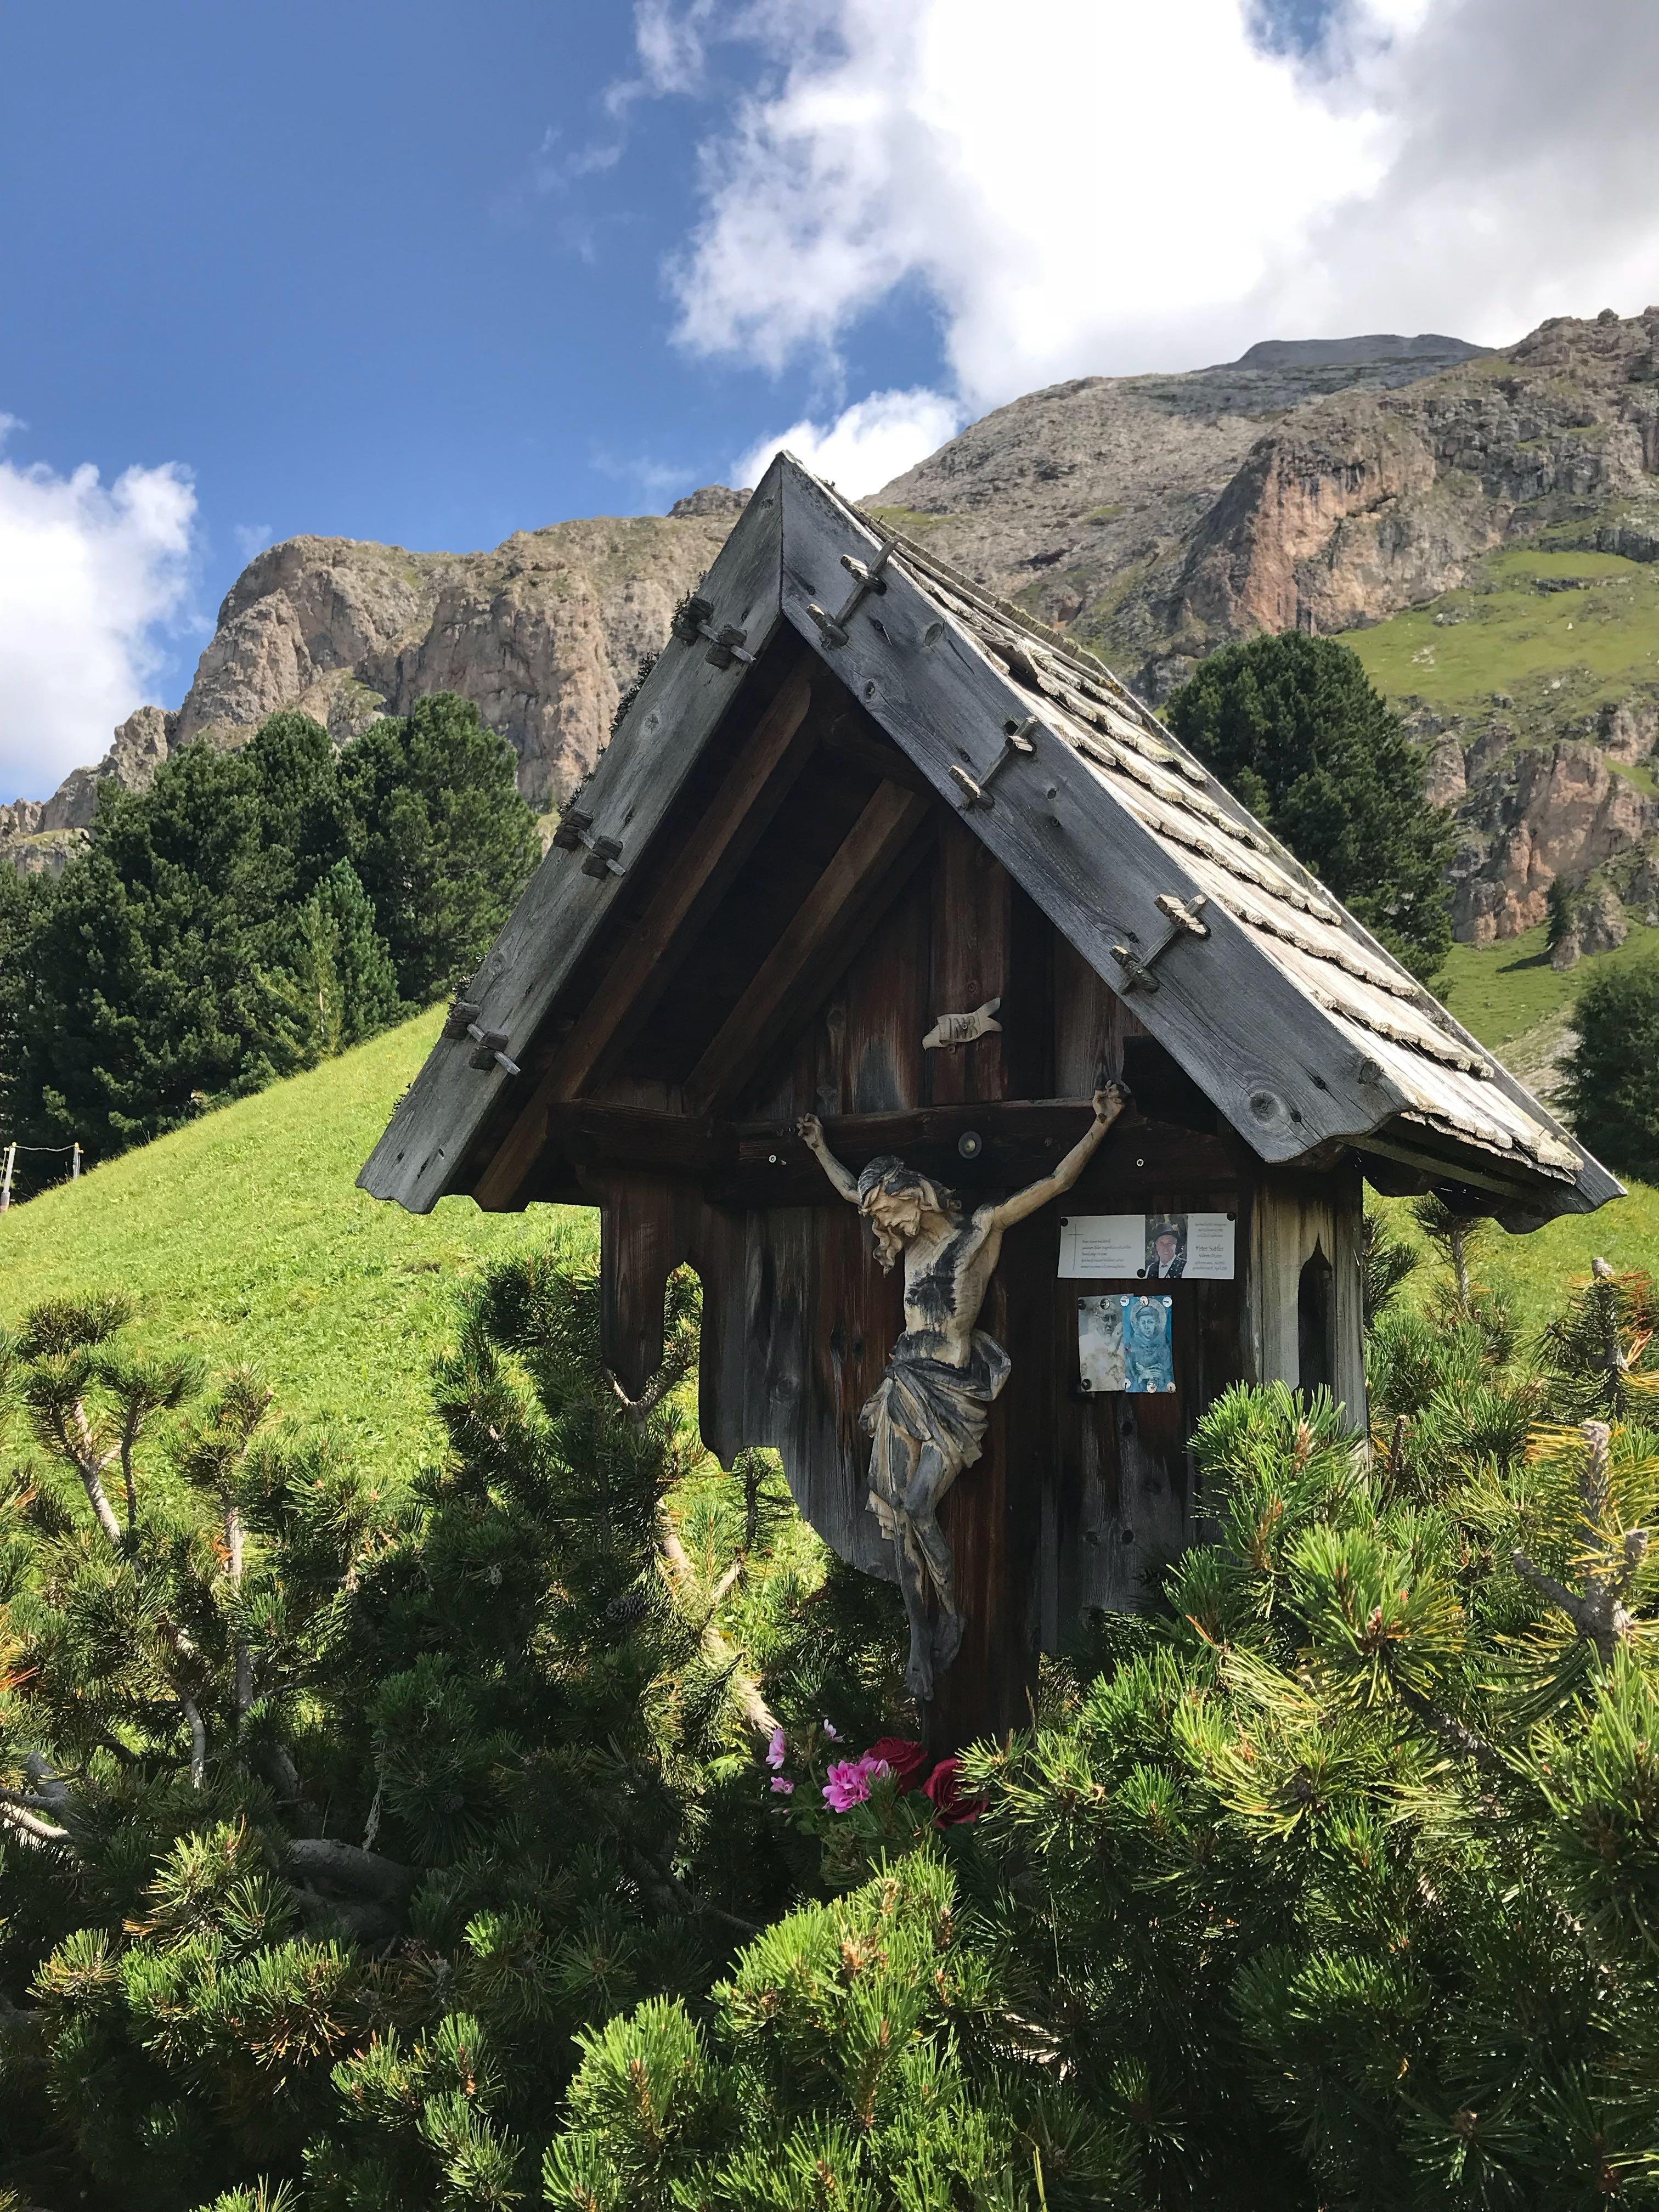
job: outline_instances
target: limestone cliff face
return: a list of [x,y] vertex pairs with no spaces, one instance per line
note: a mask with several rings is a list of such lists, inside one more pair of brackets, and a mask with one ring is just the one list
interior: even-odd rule
[[723,503],[685,501],[681,515],[567,523],[512,537],[489,555],[432,556],[355,541],[301,538],[268,550],[237,580],[178,716],[175,744],[206,734],[234,742],[278,708],[295,707],[315,715],[343,743],[381,714],[406,712],[421,695],[447,689],[470,699],[519,754],[520,789],[539,808],[558,802],[590,769],[640,657],[661,648],[675,604],[705,574],[731,525],[732,494]]
[[1375,401],[1358,401],[1322,416],[1304,432],[1280,432],[1260,440],[1199,529],[1180,579],[1177,617],[1181,632],[1235,636],[1297,628],[1326,633],[1352,628],[1390,605],[1434,595],[1458,580],[1469,553],[1492,535],[1482,517],[1460,531],[1437,513],[1431,497],[1437,475],[1432,447],[1416,425],[1395,420]]
[[1455,928],[1461,940],[1480,944],[1515,936],[1546,919],[1549,887],[1558,878],[1579,881],[1659,834],[1659,800],[1613,770],[1605,752],[1590,741],[1578,740],[1518,753],[1480,778],[1459,812],[1466,833],[1455,873]]
[[167,757],[179,717],[152,705],[139,708],[117,729],[110,749],[96,767],[74,769],[51,799],[45,801],[21,801],[0,808],[0,866],[9,860],[23,873],[52,873],[61,869],[80,845],[96,810],[99,783],[107,778],[134,792],[148,789],[159,766]]
[[[1468,581],[1495,550],[1540,543],[1659,562],[1659,308],[1635,319],[1554,319],[1512,348],[1485,355],[1451,338],[1378,338],[1263,343],[1234,363],[1181,375],[1080,379],[1022,398],[984,418],[879,493],[870,506],[980,581],[1093,648],[1156,702],[1220,643],[1264,630],[1346,631],[1382,621]],[[0,854],[29,866],[57,865],[89,818],[99,774],[140,781],[171,746],[198,738],[237,744],[277,707],[301,707],[343,741],[434,689],[460,691],[516,749],[524,793],[538,808],[559,802],[591,765],[639,658],[661,647],[674,604],[708,569],[746,495],[714,485],[678,501],[668,517],[570,522],[516,535],[489,554],[426,554],[340,539],[299,538],[260,554],[228,594],[191,690],[174,714],[140,709],[98,770],[77,770],[52,801],[0,809]],[[1437,798],[1458,809],[1465,838],[1456,872],[1458,933],[1475,940],[1514,934],[1540,919],[1551,881],[1618,865],[1659,839],[1650,759],[1659,732],[1658,685],[1588,716],[1562,699],[1512,726],[1503,707],[1449,718],[1408,700]]]

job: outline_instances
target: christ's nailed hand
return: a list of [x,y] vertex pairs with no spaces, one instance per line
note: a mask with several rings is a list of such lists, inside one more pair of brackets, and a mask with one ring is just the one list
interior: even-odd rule
[[1095,1092],[1092,1099],[1096,1120],[1107,1124],[1114,1121],[1132,1103],[1132,1096],[1126,1085],[1113,1081]]
[[799,1117],[796,1126],[797,1133],[811,1150],[817,1152],[824,1144],[824,1134],[821,1120],[815,1115],[808,1114]]

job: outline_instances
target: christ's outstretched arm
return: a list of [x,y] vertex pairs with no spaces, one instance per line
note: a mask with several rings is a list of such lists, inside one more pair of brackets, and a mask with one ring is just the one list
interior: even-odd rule
[[817,1115],[809,1114],[799,1117],[796,1126],[799,1135],[817,1158],[827,1177],[838,1194],[855,1206],[860,1202],[857,1181],[828,1148],[821,1121]]
[[1114,1082],[1094,1094],[1094,1120],[1080,1140],[1048,1176],[1012,1194],[992,1211],[989,1225],[1004,1229],[1025,1219],[1075,1184],[1106,1133],[1130,1102],[1130,1095],[1124,1086]]

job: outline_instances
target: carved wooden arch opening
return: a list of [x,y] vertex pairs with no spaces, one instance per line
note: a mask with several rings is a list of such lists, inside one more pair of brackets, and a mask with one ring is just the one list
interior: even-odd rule
[[1297,1286],[1298,1387],[1306,1395],[1334,1389],[1335,1374],[1334,1271],[1320,1241],[1300,1270]]

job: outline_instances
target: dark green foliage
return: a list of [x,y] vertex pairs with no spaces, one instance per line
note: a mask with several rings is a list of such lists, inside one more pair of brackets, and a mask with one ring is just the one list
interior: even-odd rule
[[[892,1592],[826,1571],[759,1454],[726,1476],[702,1459],[678,1387],[696,1355],[695,1285],[672,1285],[665,1371],[630,1407],[599,1367],[593,1274],[567,1254],[512,1261],[470,1290],[436,1382],[452,1449],[408,1498],[374,1499],[325,1459],[268,1443],[263,1391],[239,1374],[203,1402],[193,1369],[126,1361],[118,1297],[37,1309],[0,1367],[35,1449],[0,1516],[0,1604],[10,1650],[0,1710],[0,2181],[29,2203],[118,2202],[139,2212],[400,2212],[544,2204],[568,2212],[1433,2212],[1658,2202],[1659,1697],[1650,1639],[1659,1584],[1643,1534],[1659,1516],[1659,1438],[1639,1427],[1653,1317],[1645,1283],[1597,1272],[1530,1365],[1483,1316],[1460,1228],[1432,1218],[1446,1273],[1425,1310],[1395,1300],[1374,1323],[1370,1455],[1325,1395],[1235,1389],[1212,1407],[1194,1443],[1214,1539],[1172,1569],[1158,1612],[1101,1632],[1091,1666],[1049,1668],[1032,1729],[965,1760],[977,1820],[892,1822],[892,1857],[842,1896],[827,1895],[815,1820],[793,1819],[760,1757],[778,1714],[794,1771],[830,1717],[849,1751],[898,1725],[900,1623]],[[118,1470],[128,1456],[168,1468],[128,1516]],[[110,1536],[84,1470],[108,1455]]]
[[743,2212],[845,2204],[945,2212],[961,2205],[1101,2207],[1136,2204],[1127,2129],[1118,2117],[1095,2112],[1029,2061],[998,2066],[999,2024],[989,1960],[966,1939],[955,1881],[945,1865],[923,1853],[834,1904],[811,1905],[781,1921],[744,1952],[732,1978],[714,1990],[712,2023],[706,2034],[683,2004],[650,2003],[582,2037],[583,2062],[569,2094],[570,2125],[547,2153],[545,2201],[562,2212],[621,2212],[669,2203]]
[[306,1826],[295,1755],[316,1729],[347,1759],[363,1740],[345,1668],[346,1587],[382,1536],[384,1504],[321,1452],[295,1452],[265,1437],[268,1395],[251,1374],[233,1375],[209,1398],[190,1359],[140,1362],[122,1351],[123,1299],[94,1297],[37,1308],[0,1358],[6,1402],[33,1449],[9,1473],[0,1502],[0,1586],[9,1666],[0,1702],[0,1980],[31,2009],[9,2016],[0,2074],[0,2134],[28,2174],[73,2175],[135,2208],[177,2205],[264,2162],[291,2162],[294,2132],[317,2124],[329,2104],[331,2057],[366,2016],[368,1964],[325,1898],[284,1869],[288,1822]]
[[40,1143],[79,1139],[94,1158],[178,1125],[206,1103],[244,1093],[314,1061],[320,1051],[315,951],[305,940],[304,920],[325,878],[344,860],[351,834],[327,734],[301,715],[274,716],[245,750],[233,755],[192,744],[167,762],[147,793],[105,790],[88,854],[64,872],[25,950],[29,1008],[17,1103],[22,1127]]
[[1363,1218],[1360,1251],[1363,1317],[1367,1329],[1392,1303],[1403,1284],[1419,1265],[1419,1255],[1409,1243],[1392,1233],[1382,1216],[1368,1209]]
[[319,1055],[331,1055],[368,1038],[395,1022],[404,1012],[388,946],[377,930],[375,911],[349,861],[342,860],[321,879],[298,913],[291,970],[305,997],[307,1019],[315,1006],[312,1047]]
[[1659,1176],[1659,957],[1648,957],[1631,965],[1601,971],[1591,978],[1578,995],[1572,1017],[1579,1041],[1567,1060],[1562,1097],[1571,1127],[1591,1150],[1618,1172],[1649,1179]]
[[1293,632],[1230,646],[1212,655],[1170,699],[1164,713],[1171,728],[1414,975],[1431,978],[1451,946],[1450,897],[1446,875],[1455,845],[1450,817],[1425,800],[1425,763],[1352,652],[1334,641]]
[[9,866],[0,868],[0,1128],[15,1129],[19,1117],[18,1080],[22,1061],[28,999],[26,961],[27,949],[39,923],[40,908],[52,895],[53,878],[22,876]]
[[1568,1418],[1624,1422],[1639,1418],[1659,1392],[1659,1344],[1654,1340],[1659,1307],[1652,1283],[1645,1274],[1635,1272],[1620,1274],[1600,1259],[1594,1261],[1591,1279],[1543,1333],[1539,1353],[1548,1378],[1553,1406]]
[[52,885],[0,884],[0,1098],[8,1133],[43,1146],[79,1139],[92,1160],[174,1127],[205,1107],[252,1091],[370,1036],[466,975],[493,939],[539,855],[532,814],[514,787],[512,749],[482,726],[472,705],[443,694],[422,702],[410,718],[383,720],[341,755],[319,726],[295,712],[273,715],[240,753],[196,743],[171,757],[143,794],[105,788],[88,853]]
[[480,723],[476,707],[450,693],[421,700],[410,717],[378,720],[340,757],[340,785],[355,823],[353,858],[392,956],[399,993],[410,1002],[425,1003],[465,981],[501,929],[541,854],[532,816],[517,792],[513,748]]
[[188,1361],[141,1366],[122,1352],[119,1297],[37,1308],[0,1364],[30,1455],[18,1464],[0,1518],[0,1599],[11,1668],[0,1701],[0,2182],[108,2192],[138,2212],[194,2205],[228,2190],[297,2186],[305,2207],[498,2206],[529,2193],[584,2031],[651,1996],[702,2003],[736,1942],[791,1903],[812,1859],[755,1778],[770,1722],[750,1671],[760,1663],[793,1726],[827,1680],[847,1728],[873,1726],[898,1672],[896,1603],[825,1573],[763,1455],[736,1480],[707,1467],[675,1389],[696,1354],[695,1283],[674,1284],[666,1367],[639,1407],[623,1406],[597,1360],[598,1287],[590,1265],[558,1252],[496,1268],[468,1297],[436,1387],[453,1449],[409,1497],[381,1498],[320,1452],[266,1441],[267,1395],[252,1375],[233,1373],[206,1397]]

